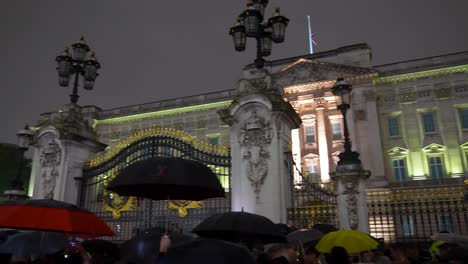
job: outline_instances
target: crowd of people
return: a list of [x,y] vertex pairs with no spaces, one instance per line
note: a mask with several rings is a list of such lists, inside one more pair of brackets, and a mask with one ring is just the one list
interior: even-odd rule
[[257,258],[257,263],[262,264],[286,264],[291,263],[314,264],[341,264],[364,263],[387,264],[422,264],[437,263],[468,264],[468,249],[456,244],[446,243],[441,242],[436,248],[427,247],[427,244],[395,244],[387,246],[382,246],[375,250],[362,252],[359,254],[348,254],[345,248],[337,246],[332,248],[331,253],[321,253],[316,250],[314,243],[304,244],[302,249],[292,245],[286,244],[277,244],[272,246]]
[[[251,257],[251,263],[264,264],[289,264],[293,263],[312,264],[336,264],[369,263],[382,264],[439,263],[464,264],[468,263],[468,249],[462,245],[437,241],[432,244],[395,244],[387,246],[382,244],[375,250],[362,252],[358,254],[349,254],[345,248],[337,246],[332,248],[330,253],[321,253],[315,248],[316,240],[301,245],[293,244],[274,244],[249,246],[240,243],[238,247],[243,247]],[[76,243],[64,250],[50,255],[34,258],[30,258],[6,255],[1,255],[0,263],[23,264],[63,264],[67,263],[74,264],[139,264],[135,262],[121,260],[118,255],[85,248],[77,241]],[[171,264],[171,260],[166,253],[171,250],[171,239],[169,235],[163,235],[160,240],[159,252],[155,252],[154,257],[140,264]],[[214,263],[208,261],[211,255],[207,254],[205,259],[193,259],[190,263]],[[237,263],[234,257],[229,263]],[[183,250],[180,254],[184,254]]]

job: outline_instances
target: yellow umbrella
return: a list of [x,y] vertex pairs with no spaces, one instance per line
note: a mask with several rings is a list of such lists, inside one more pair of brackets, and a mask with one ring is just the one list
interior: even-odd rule
[[330,253],[333,247],[338,246],[345,248],[349,254],[354,254],[375,249],[379,246],[377,241],[367,234],[360,231],[354,230],[340,230],[338,231],[331,232],[325,235],[321,238],[315,248],[320,252],[325,253]]

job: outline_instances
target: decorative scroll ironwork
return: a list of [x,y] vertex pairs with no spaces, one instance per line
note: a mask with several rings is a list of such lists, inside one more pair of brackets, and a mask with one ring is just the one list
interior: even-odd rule
[[[139,230],[159,226],[167,226],[169,221],[169,228],[173,227],[180,231],[190,232],[193,227],[206,218],[216,213],[230,212],[231,168],[231,159],[227,148],[210,145],[192,137],[185,132],[172,129],[160,128],[154,128],[138,132],[128,138],[123,140],[121,144],[86,164],[83,171],[80,200],[80,205],[95,213],[107,222],[117,233],[113,240],[127,240]],[[107,183],[124,168],[136,161],[153,158],[158,156],[179,157],[202,162],[215,172],[226,191],[226,198],[207,199],[203,201],[203,206],[195,205],[189,201],[185,202],[179,201],[154,201],[147,199],[137,199],[133,197],[122,197],[106,190]],[[176,211],[168,205],[172,203],[178,205]]]
[[119,219],[122,213],[128,211],[135,210],[137,201],[136,197],[130,197],[120,196],[115,193],[107,191],[107,183],[111,180],[115,178],[116,174],[109,175],[108,181],[104,181],[103,189],[102,191],[103,209],[112,213],[112,217],[115,219]]
[[191,201],[181,200],[177,200],[175,201],[168,201],[168,208],[170,209],[174,209],[178,211],[178,216],[183,218],[187,216],[188,212],[188,209],[194,209],[203,207],[203,203],[199,201]]
[[374,237],[383,238],[387,242],[399,242],[430,241],[429,237],[435,233],[442,232],[452,232],[460,234],[468,234],[468,208],[465,203],[463,197],[463,186],[457,185],[456,186],[413,188],[396,188],[385,191],[374,192],[368,193],[368,201],[370,232]]
[[[464,185],[459,185],[406,188],[390,188],[368,193],[368,202],[370,234],[377,238],[383,238],[386,243],[405,242],[430,242],[430,236],[439,232],[449,232],[468,235],[468,208],[467,203],[464,199]],[[301,228],[308,228],[319,222],[331,224],[337,226],[336,217],[337,210],[335,205],[318,203],[301,206],[295,206],[288,209],[288,216],[290,223]]]
[[154,127],[152,128],[138,131],[132,135],[122,141],[116,146],[110,150],[105,152],[101,155],[98,155],[95,159],[91,160],[87,163],[87,167],[95,167],[101,164],[108,162],[114,158],[115,156],[119,156],[121,152],[129,146],[137,142],[152,136],[157,135],[170,138],[173,138],[190,145],[194,148],[202,152],[215,154],[213,155],[225,156],[229,155],[229,149],[224,146],[218,146],[210,144],[200,140],[189,134],[183,131],[170,128],[166,128]]
[[[306,178],[297,167],[291,155],[289,161],[285,161],[286,166],[288,166],[290,172],[291,186],[293,186],[292,195],[293,206],[288,209],[288,219],[290,224],[300,228],[308,228],[318,223],[325,223],[338,226],[336,194],[334,192],[334,187],[332,183],[324,184],[313,182],[307,177]],[[294,182],[294,169],[300,175],[301,179],[300,183]]]

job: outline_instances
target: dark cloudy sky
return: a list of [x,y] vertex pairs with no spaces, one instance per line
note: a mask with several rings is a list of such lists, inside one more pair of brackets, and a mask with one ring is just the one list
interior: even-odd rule
[[[26,122],[33,123],[38,119],[40,113],[54,110],[67,102],[71,88],[58,87],[54,59],[65,47],[77,41],[81,35],[85,36],[88,43],[96,52],[102,67],[93,92],[81,90],[79,104],[86,105],[93,104],[105,109],[233,88],[243,66],[253,60],[255,53],[254,41],[250,40],[246,51],[242,53],[234,52],[228,30],[238,14],[244,11],[246,0],[180,0],[152,1],[88,0],[73,1],[59,0],[1,0],[0,5],[0,48],[2,61],[0,65],[0,142],[16,142],[15,134]],[[284,15],[291,19],[287,32],[286,42],[274,45],[272,55],[267,59],[276,59],[304,54],[308,52],[306,15],[312,15],[312,26],[319,44],[318,51],[324,51],[347,45],[366,42],[372,47],[374,65],[468,50],[468,0],[276,0],[270,2],[266,14],[270,16],[275,6],[280,6]]]

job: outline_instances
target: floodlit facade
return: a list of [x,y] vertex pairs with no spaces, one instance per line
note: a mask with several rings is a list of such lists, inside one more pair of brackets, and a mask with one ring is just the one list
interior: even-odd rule
[[[468,212],[464,205],[465,181],[468,175],[468,52],[464,52],[373,67],[371,48],[364,43],[323,52],[268,62],[265,67],[270,73],[263,81],[280,93],[284,101],[289,102],[302,121],[300,127],[291,131],[288,154],[289,160],[276,162],[287,162],[290,170],[284,173],[284,177],[290,179],[289,187],[293,197],[288,206],[287,218],[290,223],[306,227],[318,222],[336,223],[336,197],[330,173],[335,171],[339,153],[343,150],[343,117],[337,107],[339,103],[330,90],[337,77],[342,77],[353,86],[348,122],[353,150],[359,152],[363,167],[371,172],[371,177],[366,181],[369,212],[369,225],[371,233],[388,241],[423,239],[438,231],[468,233]],[[95,141],[92,150],[79,157],[91,157],[90,152],[100,152],[86,163],[84,170],[79,165],[74,176],[84,176],[80,185],[62,180],[50,188],[51,172],[55,171],[57,179],[73,169],[54,170],[55,166],[69,166],[60,161],[66,152],[64,144],[45,138],[36,150],[31,183],[31,196],[40,197],[46,194],[51,197],[73,201],[73,197],[62,189],[75,188],[75,201],[103,217],[118,233],[117,239],[126,239],[138,229],[147,228],[169,220],[176,224],[173,228],[188,231],[201,220],[214,213],[231,210],[231,199],[243,199],[232,195],[231,165],[229,161],[240,157],[231,156],[235,141],[229,125],[220,118],[220,113],[238,101],[241,95],[248,93],[240,80],[239,89],[217,92],[106,110],[91,106],[78,108],[85,122],[81,124],[91,130]],[[217,173],[227,193],[227,199],[213,199],[199,204],[177,201],[140,201],[106,192],[106,185],[125,165],[141,157],[150,155],[145,146],[158,143],[152,149],[157,155],[191,157],[204,162]],[[46,136],[45,128],[64,121],[63,110],[44,114],[36,127]],[[54,163],[42,164],[45,149],[59,154]],[[242,70],[247,75],[254,71],[251,65]],[[57,132],[49,128],[51,134],[60,135],[60,127]]]

